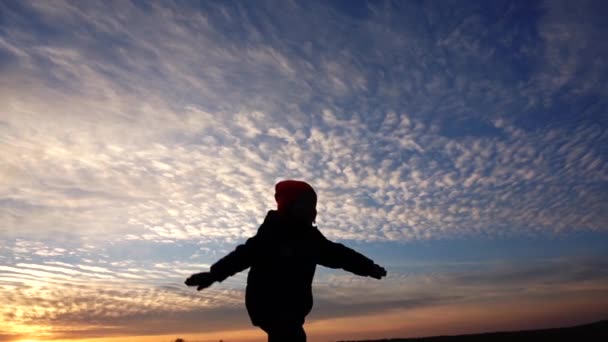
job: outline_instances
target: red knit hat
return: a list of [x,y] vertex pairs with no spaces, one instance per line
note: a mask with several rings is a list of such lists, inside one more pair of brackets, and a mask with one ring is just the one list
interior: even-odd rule
[[312,206],[316,209],[317,196],[312,186],[305,182],[294,180],[285,180],[276,184],[275,189],[275,199],[277,203],[277,207],[278,211],[283,211],[289,207],[292,203],[306,195],[310,201]]

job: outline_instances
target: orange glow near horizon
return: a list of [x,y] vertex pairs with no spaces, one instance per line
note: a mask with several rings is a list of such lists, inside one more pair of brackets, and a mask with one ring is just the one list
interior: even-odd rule
[[[505,300],[498,303],[466,303],[447,305],[439,305],[416,309],[405,309],[386,312],[382,314],[329,319],[310,322],[305,326],[310,342],[322,342],[348,339],[353,340],[464,334],[497,331],[520,330],[566,326],[589,323],[592,317],[602,317],[608,306],[608,298],[579,298],[566,296],[561,300],[531,299]],[[249,329],[218,331],[206,333],[180,333],[160,335],[90,338],[76,339],[33,339],[17,340],[21,342],[53,341],[58,342],[172,342],[177,338],[183,338],[187,341],[206,342],[215,342],[221,340],[234,342],[239,341],[244,342],[265,341],[266,335],[259,329],[253,327]]]

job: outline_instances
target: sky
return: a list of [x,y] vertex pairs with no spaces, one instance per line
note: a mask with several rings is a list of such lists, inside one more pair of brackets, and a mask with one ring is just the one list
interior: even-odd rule
[[170,341],[180,336],[189,341],[264,341],[264,334],[251,326],[244,305],[245,271],[200,293],[182,284],[189,274],[201,272],[256,232],[267,211],[275,208],[273,184],[282,179],[304,179],[315,188],[319,196],[317,226],[327,237],[358,250],[388,269],[388,278],[377,280],[318,267],[314,283],[315,306],[305,325],[311,342],[434,335],[565,326],[608,319],[608,30],[606,1],[161,1],[0,1],[0,6],[0,341]]

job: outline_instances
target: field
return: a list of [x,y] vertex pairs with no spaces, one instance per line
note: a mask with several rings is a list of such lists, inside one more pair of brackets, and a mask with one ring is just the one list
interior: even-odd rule
[[[361,341],[356,342],[464,342],[475,341],[508,342],[515,341],[519,342],[536,341],[583,341],[587,342],[592,341],[608,341],[608,320],[573,327],[549,329],[508,332],[501,332],[451,336],[443,336],[416,338],[396,339],[389,339]],[[340,341],[343,342],[355,342],[353,341]]]

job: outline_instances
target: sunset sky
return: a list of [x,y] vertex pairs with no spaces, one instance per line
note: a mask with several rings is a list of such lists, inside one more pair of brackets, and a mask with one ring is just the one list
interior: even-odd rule
[[274,184],[283,178],[309,181],[319,195],[317,227],[329,238],[353,247],[388,269],[388,278],[376,280],[318,267],[314,284],[315,306],[305,325],[311,342],[432,335],[563,326],[608,319],[608,23],[607,1],[221,1],[38,1],[0,0],[0,341],[62,341],[169,342],[180,336],[189,341],[265,341],[265,334],[251,326],[243,303],[247,270],[200,293],[182,284],[187,276],[203,270],[252,235],[274,204]]

